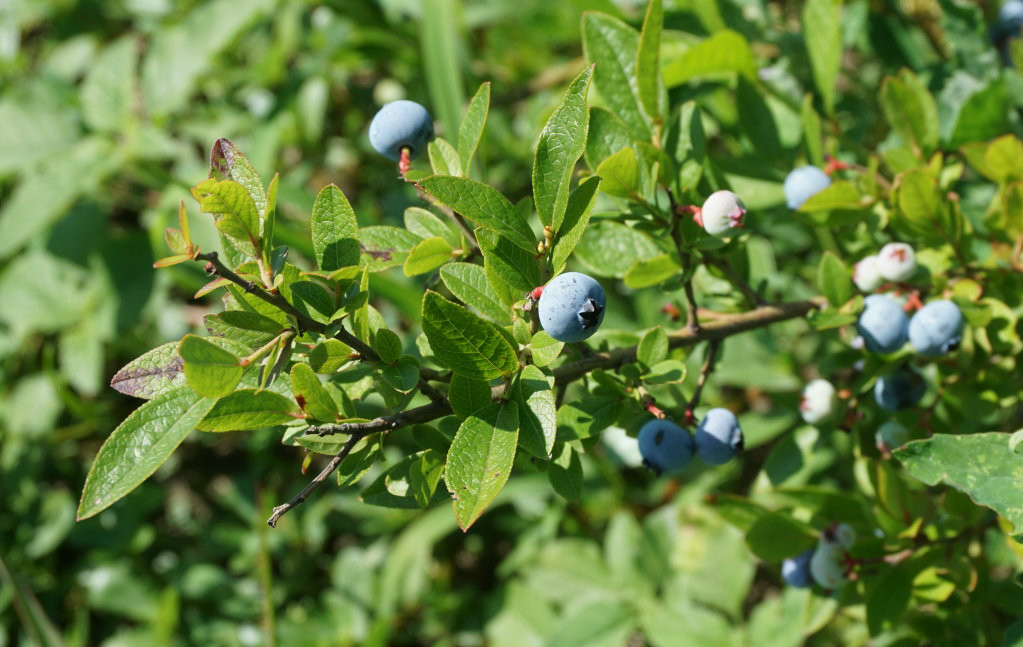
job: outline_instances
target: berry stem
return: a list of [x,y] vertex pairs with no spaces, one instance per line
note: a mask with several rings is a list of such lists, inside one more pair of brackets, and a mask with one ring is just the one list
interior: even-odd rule
[[411,157],[411,149],[406,146],[401,149],[398,167],[402,177],[402,179],[407,181],[407,173],[412,170]]
[[699,404],[703,389],[711,372],[713,372],[719,348],[722,342],[719,340],[713,340],[708,343],[707,355],[698,380],[696,387],[690,400],[685,410],[684,417],[687,424],[693,424],[695,421],[695,409]]

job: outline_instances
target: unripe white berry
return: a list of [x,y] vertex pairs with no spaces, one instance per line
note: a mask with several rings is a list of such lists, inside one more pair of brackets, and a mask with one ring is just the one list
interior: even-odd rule
[[823,379],[816,379],[807,384],[803,390],[800,405],[800,410],[802,417],[807,423],[814,424],[827,418],[832,414],[835,402],[835,389],[831,383]]
[[879,260],[878,269],[881,276],[886,280],[899,282],[908,280],[914,273],[916,269],[916,263],[915,252],[910,245],[903,243],[889,243],[882,247],[878,255]]
[[864,258],[854,265],[853,276],[853,280],[858,289],[864,292],[872,292],[878,288],[881,284],[883,279],[880,272],[880,258],[876,255],[871,255]]
[[746,210],[742,201],[735,193],[725,190],[721,190],[710,195],[703,204],[700,215],[704,229],[710,234],[716,236],[721,235],[734,228],[743,227],[743,219],[746,214]]

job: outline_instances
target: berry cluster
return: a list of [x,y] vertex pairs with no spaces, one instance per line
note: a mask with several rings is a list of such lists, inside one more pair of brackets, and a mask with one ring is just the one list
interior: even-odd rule
[[659,475],[677,473],[686,467],[696,454],[708,465],[722,465],[735,458],[743,448],[743,433],[736,417],[729,409],[715,408],[708,411],[698,426],[695,437],[687,430],[668,420],[658,419],[651,420],[644,424],[638,433],[638,444],[644,465]]

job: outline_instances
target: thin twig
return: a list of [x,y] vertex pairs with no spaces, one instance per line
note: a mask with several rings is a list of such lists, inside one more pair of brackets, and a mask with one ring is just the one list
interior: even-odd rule
[[697,313],[698,307],[692,285],[691,265],[692,256],[685,248],[681,234],[681,218],[676,214],[670,233],[676,248],[683,273],[683,280],[687,306],[687,328],[695,332],[700,332],[700,325]]
[[221,262],[216,251],[198,254],[196,260],[206,262],[213,267],[214,273],[240,286],[248,293],[294,317],[298,320],[303,329],[318,332],[322,332],[326,329],[325,325],[310,318],[300,312],[293,306],[279,293],[270,293],[252,282],[241,277]]
[[699,376],[697,384],[685,410],[684,417],[687,423],[693,423],[695,418],[694,413],[695,409],[699,404],[703,389],[711,372],[713,372],[719,349],[722,342],[721,340],[714,340],[708,343],[707,355]]
[[285,503],[274,508],[267,522],[271,528],[275,528],[279,518],[291,509],[303,503],[308,495],[330,476],[350,453],[356,444],[367,432],[362,432],[351,436],[339,452],[317,476],[300,492]]

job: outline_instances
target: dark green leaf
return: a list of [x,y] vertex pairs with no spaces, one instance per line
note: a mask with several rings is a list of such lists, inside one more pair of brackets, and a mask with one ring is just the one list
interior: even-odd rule
[[441,202],[477,225],[501,234],[516,245],[527,251],[535,252],[536,240],[533,232],[514,207],[500,192],[488,185],[465,178],[446,176],[432,176],[418,182],[418,186]]
[[302,363],[295,363],[291,370],[291,385],[295,399],[303,410],[310,416],[318,421],[331,422],[336,421],[339,415],[338,407],[310,366]]
[[747,533],[746,542],[752,552],[766,562],[779,562],[786,558],[795,556],[814,545],[816,539],[811,529],[785,515],[778,513],[769,513],[758,518]]
[[528,365],[523,368],[515,385],[513,397],[518,404],[520,425],[519,444],[532,455],[545,460],[550,458],[554,444],[557,428],[555,400],[555,393],[543,372],[535,366]]
[[515,349],[494,325],[481,319],[464,308],[446,300],[436,293],[429,290],[424,297],[422,311],[422,326],[437,360],[455,372],[476,379],[489,380],[514,371],[518,365]]
[[817,282],[822,294],[826,297],[831,305],[837,308],[845,304],[853,296],[850,270],[833,252],[828,251],[823,254],[818,269]]
[[456,297],[472,310],[484,317],[499,324],[508,324],[511,320],[511,311],[503,305],[487,278],[484,268],[476,264],[464,263],[448,263],[441,268],[440,275],[445,285],[452,293]]
[[471,163],[482,135],[488,115],[490,98],[491,86],[490,82],[483,82],[470,102],[460,125],[458,135],[458,152],[464,172],[467,176],[471,167]]
[[268,390],[240,389],[218,400],[205,417],[194,427],[199,430],[217,432],[241,430],[251,430],[274,426],[294,421],[300,414],[292,400],[280,394]]

